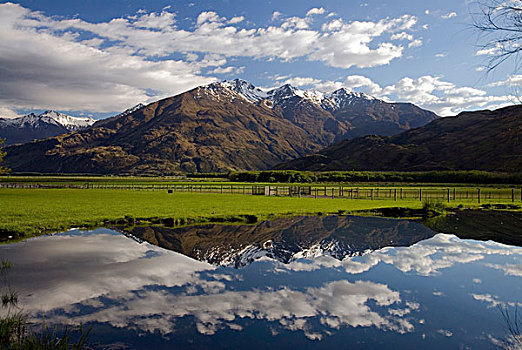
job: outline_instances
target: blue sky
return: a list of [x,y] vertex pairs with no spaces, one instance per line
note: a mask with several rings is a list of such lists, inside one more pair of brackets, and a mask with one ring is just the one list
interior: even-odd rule
[[343,87],[390,101],[410,102],[443,115],[453,115],[461,111],[497,107],[512,103],[522,76],[517,75],[513,61],[506,62],[490,74],[485,74],[483,67],[491,56],[479,46],[490,38],[479,37],[471,28],[474,6],[467,1],[436,1],[402,0],[386,1],[356,0],[310,1],[306,0],[262,1],[217,0],[211,1],[137,1],[133,0],[107,1],[28,0],[16,2],[0,2],[0,116],[13,116],[46,109],[54,109],[73,115],[109,116],[141,102],[146,103],[218,80],[241,78],[265,89],[289,83],[302,89],[311,89],[327,92]]

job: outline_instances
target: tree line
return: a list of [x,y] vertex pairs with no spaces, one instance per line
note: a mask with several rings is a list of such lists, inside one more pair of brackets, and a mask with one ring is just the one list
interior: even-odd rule
[[522,184],[522,174],[514,173],[515,174],[480,171],[437,171],[415,172],[385,172],[363,171],[336,171],[320,172],[283,170],[281,171],[253,171],[231,172],[227,175],[229,180],[235,182],[257,182],[280,183],[306,183],[329,182],[388,182],[411,183],[454,183],[487,184]]

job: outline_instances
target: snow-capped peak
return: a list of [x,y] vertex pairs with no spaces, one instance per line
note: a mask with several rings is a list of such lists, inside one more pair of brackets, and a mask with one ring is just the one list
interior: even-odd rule
[[302,90],[289,84],[285,84],[280,87],[272,89],[266,92],[247,81],[240,79],[226,80],[209,84],[198,88],[198,94],[202,92],[218,100],[224,98],[229,98],[233,99],[239,96],[248,101],[256,104],[265,101],[268,106],[274,106],[279,104],[283,104],[289,99],[298,97],[328,110],[334,110],[342,108],[357,102],[378,100],[373,97],[362,93],[350,91],[344,88],[339,89],[330,93],[324,93],[312,90]]
[[94,124],[95,120],[89,117],[74,117],[61,113],[52,110],[48,110],[38,116],[41,119],[51,123],[55,123],[65,127],[70,130],[76,130],[80,128],[84,128]]
[[267,98],[267,94],[265,92],[251,84],[251,83],[244,80],[238,79],[232,80],[227,80],[217,83],[211,84],[208,86],[218,86],[235,92],[239,94],[248,101],[256,103],[261,101]]
[[309,90],[302,90],[295,87],[289,84],[286,84],[280,87],[269,91],[268,94],[269,98],[276,102],[280,102],[284,100],[292,97],[297,96],[316,104],[320,104],[323,98],[323,93],[317,91]]
[[87,127],[95,123],[95,119],[88,117],[74,117],[51,110],[49,110],[39,115],[32,113],[18,118],[2,119],[4,125],[12,127],[33,127],[37,128],[42,123],[60,126],[70,131],[77,130]]
[[377,99],[373,97],[362,93],[350,91],[344,88],[341,88],[331,93],[325,94],[323,99],[321,103],[322,107],[326,109],[339,109],[351,104],[357,101],[373,101]]

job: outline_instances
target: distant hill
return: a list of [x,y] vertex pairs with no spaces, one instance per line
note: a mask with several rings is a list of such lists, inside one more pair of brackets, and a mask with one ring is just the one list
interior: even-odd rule
[[5,145],[19,143],[23,143],[32,141],[36,139],[41,139],[59,135],[74,131],[80,130],[94,124],[95,120],[87,117],[74,117],[61,113],[50,110],[39,115],[31,114],[22,117],[14,118],[0,118],[0,137],[5,139]]
[[143,106],[139,106],[117,116],[99,121],[87,129],[27,144],[7,147],[6,163],[13,171],[101,173],[105,174],[130,173],[170,174],[181,171],[194,172],[221,172],[231,170],[267,169],[281,162],[316,152],[334,142],[373,130],[386,134],[394,134],[418,125],[423,125],[437,118],[435,114],[410,104],[390,103],[342,89],[331,94],[303,91],[288,85],[266,92],[241,79],[210,84]]
[[513,172],[522,172],[522,106],[516,105],[492,111],[488,110],[462,113],[456,116],[438,119],[424,126],[391,137],[371,136],[342,141],[311,155],[277,165],[274,169],[286,169],[320,171],[333,170],[390,170],[407,171],[430,170],[483,170]]

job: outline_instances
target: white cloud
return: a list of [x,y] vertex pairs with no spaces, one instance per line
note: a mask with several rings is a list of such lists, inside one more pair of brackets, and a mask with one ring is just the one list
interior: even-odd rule
[[499,53],[499,49],[495,47],[491,47],[493,48],[484,48],[479,50],[474,54],[477,56],[485,55],[489,55],[491,56],[496,55]]
[[198,26],[200,26],[205,23],[209,22],[210,23],[216,22],[220,22],[224,19],[220,17],[219,17],[217,13],[212,11],[206,11],[208,12],[203,12],[198,15],[197,20],[196,22]]
[[319,15],[323,14],[325,13],[325,9],[321,7],[322,8],[313,8],[309,10],[306,14],[306,16]]
[[234,17],[229,20],[228,23],[232,24],[236,24],[241,22],[245,20],[244,16],[236,16],[238,17]]
[[510,96],[488,96],[484,90],[468,87],[458,87],[454,84],[443,80],[439,77],[427,75],[414,79],[407,77],[392,85],[385,87],[382,94],[395,100],[411,102],[424,108],[432,110],[442,116],[453,115],[459,112],[470,108],[485,107],[494,103],[509,103]]
[[[311,29],[307,18],[295,17],[284,18],[279,26],[268,26],[248,29],[237,26],[245,19],[241,16],[227,19],[212,11],[204,11],[197,16],[196,26],[191,30],[177,28],[176,15],[165,8],[158,14],[140,10],[136,15],[94,23],[77,18],[67,19],[48,16],[12,3],[0,4],[0,69],[2,74],[0,104],[12,108],[54,108],[62,110],[88,110],[92,112],[111,112],[120,110],[139,101],[146,102],[177,93],[216,80],[201,73],[201,68],[213,65],[226,69],[227,58],[236,57],[289,60],[302,59],[321,62],[327,66],[345,68],[354,66],[362,68],[389,64],[393,60],[401,56],[405,47],[386,41],[385,35],[410,32],[417,21],[416,17],[408,15],[376,21],[362,21],[346,22],[339,18],[326,24],[321,31]],[[323,8],[310,9],[311,14],[325,13]],[[182,54],[187,60],[170,59],[175,54]],[[87,34],[92,37],[84,41],[79,33]],[[282,18],[281,13],[275,11],[272,18]],[[210,63],[207,57],[221,57]]]
[[487,303],[489,308],[491,308],[501,306],[522,307],[522,302],[514,301],[509,301],[507,302],[499,300],[499,297],[495,295],[487,294],[471,294],[471,295],[475,300]]
[[405,32],[401,32],[399,33],[393,34],[391,37],[392,40],[404,40],[413,41],[414,39],[413,35]]
[[21,115],[18,115],[16,111],[12,110],[11,108],[5,107],[0,107],[0,118],[16,118],[20,116]]
[[244,72],[245,67],[244,66],[240,67],[229,66],[225,67],[218,67],[214,69],[209,72],[211,74],[240,74]]
[[[518,87],[522,86],[522,75],[514,74],[516,75],[509,75],[507,79],[489,84],[490,87],[506,86],[513,87]],[[483,68],[482,71],[485,68],[481,67],[479,68]]]
[[422,46],[422,42],[423,43],[421,39],[417,39],[415,40],[410,42],[408,45],[409,48],[414,47],[418,47]]
[[434,57],[438,58],[442,58],[447,57],[447,53],[438,53],[434,55],[436,56]]
[[486,264],[486,266],[495,269],[503,271],[506,275],[521,277],[522,277],[522,261],[519,261],[518,264],[506,264],[502,265],[496,264]]
[[455,12],[450,12],[441,16],[442,19],[448,19],[452,18],[457,17],[457,13]]
[[[109,112],[118,111],[141,102],[151,101],[167,94],[171,95],[214,80],[213,78],[200,76],[198,67],[186,62],[175,60],[151,61],[141,56],[132,54],[124,47],[103,50],[78,41],[69,34],[53,34],[49,27],[59,27],[64,24],[25,9],[18,5],[8,3],[0,5],[0,21],[2,25],[0,32],[0,88],[1,92],[0,103],[11,108],[18,108],[74,110],[88,110],[94,112]],[[165,23],[165,15],[161,14],[156,17],[147,16],[143,21],[137,20],[140,26],[153,26],[158,23]],[[116,23],[107,26],[120,26]]]
[[278,19],[278,18],[282,16],[282,13],[278,11],[274,11],[272,14],[272,20]]

